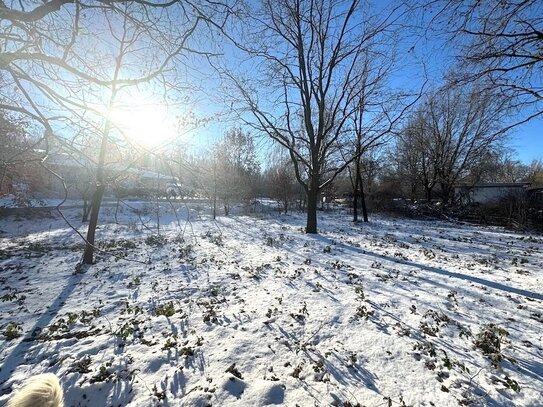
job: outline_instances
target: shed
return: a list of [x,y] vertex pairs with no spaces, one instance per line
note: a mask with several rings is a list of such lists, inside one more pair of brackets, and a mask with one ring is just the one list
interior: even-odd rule
[[498,201],[508,196],[520,195],[524,195],[531,183],[523,182],[514,182],[512,183],[488,183],[471,185],[465,184],[456,185],[454,190],[455,198],[464,204],[476,203],[481,204],[486,204]]

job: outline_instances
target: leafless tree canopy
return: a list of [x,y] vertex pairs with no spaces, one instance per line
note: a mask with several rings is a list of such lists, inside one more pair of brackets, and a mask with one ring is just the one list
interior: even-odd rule
[[231,129],[215,144],[211,163],[213,174],[213,180],[214,200],[219,197],[222,201],[225,215],[229,214],[230,207],[234,202],[247,201],[254,196],[255,182],[260,170],[256,157],[256,152],[252,137],[250,134],[244,132],[240,129]]
[[249,80],[240,79],[237,75],[230,75],[240,97],[234,101],[245,107],[253,116],[247,123],[265,133],[288,150],[293,162],[297,179],[306,191],[308,199],[308,221],[306,229],[309,233],[316,233],[316,205],[318,193],[330,183],[354,158],[343,160],[342,151],[351,135],[349,121],[357,107],[356,103],[364,88],[363,81],[369,77],[363,68],[364,60],[380,50],[379,46],[390,40],[391,28],[400,14],[396,8],[378,18],[371,13],[366,3],[359,1],[328,0],[318,1],[282,0],[278,1],[264,1],[261,6],[251,10],[250,27],[244,41],[236,41],[239,48],[246,52],[253,60],[257,60],[258,73]]
[[494,148],[500,145],[505,135],[503,123],[508,111],[508,100],[499,95],[488,91],[486,86],[447,86],[430,94],[416,111],[400,138],[398,145],[398,158],[413,181],[424,186],[427,198],[431,200],[433,187],[438,183],[444,201],[449,202],[452,197],[454,185],[465,176]]
[[[142,1],[62,1],[53,0],[46,2],[35,1],[0,3],[0,34],[2,38],[0,49],[0,73],[5,84],[1,97],[0,108],[23,115],[41,124],[45,130],[45,156],[41,158],[44,168],[54,173],[45,163],[53,137],[76,155],[91,153],[88,157],[95,165],[95,185],[84,262],[91,263],[94,246],[94,231],[103,194],[108,182],[107,169],[118,142],[130,143],[119,126],[111,119],[110,114],[123,97],[130,97],[130,88],[161,96],[166,103],[176,92],[185,88],[186,81],[183,76],[188,56],[207,54],[208,50],[200,48],[209,27],[220,27],[230,10],[226,4],[203,1],[174,1],[164,2]],[[89,137],[93,140],[91,150],[87,149]]]
[[522,108],[523,117],[522,122],[543,114],[543,55],[541,51],[543,46],[543,4],[540,0],[468,1],[431,1],[437,8],[435,19],[440,30],[447,26],[452,37],[460,45],[458,56],[464,67],[462,80],[477,80],[484,78],[490,86],[499,90],[512,99],[517,108]]

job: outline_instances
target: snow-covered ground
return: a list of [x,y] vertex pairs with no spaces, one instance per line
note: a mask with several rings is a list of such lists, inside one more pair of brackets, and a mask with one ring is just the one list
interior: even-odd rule
[[[179,209],[179,223],[171,212],[162,216],[159,237],[153,227],[152,210],[142,216],[146,227],[128,210],[117,214],[118,224],[114,221],[114,208],[104,208],[98,234],[101,250],[94,266],[75,270],[82,253],[81,239],[61,218],[41,212],[34,218],[9,217],[0,220],[0,404],[31,375],[50,371],[58,375],[65,390],[67,406],[227,406],[256,406],[274,404],[309,406],[541,406],[543,399],[543,238],[488,228],[448,223],[376,217],[368,224],[352,224],[347,214],[319,214],[320,235],[303,234],[303,215],[231,216],[212,221],[204,208],[191,208],[188,223],[186,209]],[[64,213],[78,230],[85,232],[76,209]]]

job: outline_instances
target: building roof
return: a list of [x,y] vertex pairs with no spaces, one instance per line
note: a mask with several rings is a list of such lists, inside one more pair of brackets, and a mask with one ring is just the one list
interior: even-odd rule
[[454,187],[457,188],[501,188],[505,187],[510,188],[526,188],[531,184],[528,182],[511,182],[507,183],[503,182],[498,182],[496,183],[490,183],[468,184],[459,184]]

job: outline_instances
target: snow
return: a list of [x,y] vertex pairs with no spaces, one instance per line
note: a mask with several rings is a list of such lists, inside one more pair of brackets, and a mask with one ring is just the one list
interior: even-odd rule
[[[0,224],[0,404],[31,375],[53,372],[61,379],[68,406],[114,406],[299,405],[432,406],[537,406],[543,398],[543,237],[449,222],[376,217],[368,224],[353,224],[346,213],[319,214],[320,235],[303,234],[304,215],[238,215],[212,220],[201,211],[177,207],[179,224],[167,204],[159,224],[161,238],[151,237],[154,210],[143,216],[147,229],[127,208],[114,219],[114,208],[104,208],[97,234],[101,249],[94,266],[75,269],[82,252],[81,238],[56,215],[39,212],[33,218],[4,217]],[[78,209],[68,209],[63,212],[76,229],[85,232]],[[12,339],[4,334],[9,330],[22,335]],[[487,350],[496,341],[500,349]]]

